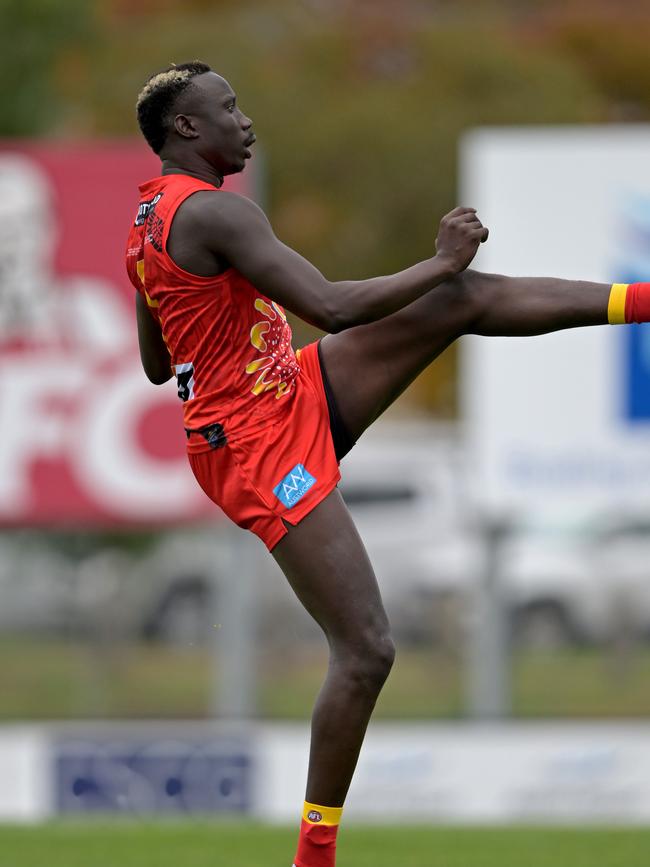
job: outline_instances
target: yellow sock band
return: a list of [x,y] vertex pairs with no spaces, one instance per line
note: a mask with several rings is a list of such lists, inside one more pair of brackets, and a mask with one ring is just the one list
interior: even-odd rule
[[629,284],[619,283],[614,283],[611,288],[608,305],[608,320],[609,324],[626,324],[625,313],[626,295]]
[[310,824],[317,824],[335,826],[340,824],[343,807],[330,807],[313,804],[305,801],[303,812],[303,820]]

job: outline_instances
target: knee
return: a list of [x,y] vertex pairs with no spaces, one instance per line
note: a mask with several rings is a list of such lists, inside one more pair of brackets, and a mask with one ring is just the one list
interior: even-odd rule
[[395,646],[388,631],[366,636],[352,648],[348,647],[340,659],[348,679],[356,686],[365,692],[373,694],[378,694],[387,678],[393,665],[396,653]]
[[464,332],[472,333],[488,310],[494,305],[502,279],[497,275],[484,273],[467,269],[455,276],[452,281],[458,301],[462,306],[464,315]]
[[371,674],[376,681],[383,685],[389,674],[393,666],[396,654],[396,649],[392,638],[389,633],[385,634],[375,639],[372,645],[369,667]]

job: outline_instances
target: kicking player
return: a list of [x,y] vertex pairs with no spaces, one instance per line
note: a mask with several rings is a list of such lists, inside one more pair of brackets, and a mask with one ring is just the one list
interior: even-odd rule
[[[251,120],[241,111],[231,86],[202,62],[175,65],[149,78],[138,98],[137,113],[143,135],[162,161],[161,175],[140,185],[140,202],[127,245],[127,269],[136,291],[136,311],[142,364],[151,382],[163,383],[175,374],[183,406],[189,461],[199,484],[233,521],[257,534],[272,553],[304,606],[322,627],[330,646],[329,668],[313,712],[309,772],[295,867],[334,867],[336,836],[344,802],[371,713],[394,660],[394,647],[371,564],[337,488],[340,461],[363,432],[448,345],[462,334],[531,335],[571,327],[650,319],[650,284],[614,285],[546,279],[516,279],[465,271],[488,232],[472,208],[455,208],[440,224],[435,255],[397,274],[357,281],[330,282],[309,262],[278,240],[261,209],[246,198],[220,190],[224,176],[243,170],[255,139]],[[322,340],[294,353],[284,307],[328,333]]]

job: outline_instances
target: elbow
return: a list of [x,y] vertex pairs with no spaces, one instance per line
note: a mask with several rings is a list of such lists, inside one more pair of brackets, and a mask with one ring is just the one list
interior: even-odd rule
[[151,383],[157,385],[161,385],[165,383],[170,380],[172,376],[170,372],[163,373],[159,372],[154,373],[146,372],[147,377]]
[[331,302],[328,304],[324,304],[313,324],[328,333],[338,333],[355,324],[347,313],[337,304]]
[[143,370],[148,380],[155,385],[161,385],[168,381],[173,375],[170,356],[166,347],[154,348],[141,343],[140,348],[140,358]]
[[150,382],[156,385],[162,385],[171,379],[173,374],[169,365],[161,366],[152,365],[148,364],[149,365],[143,365],[144,372]]
[[357,324],[341,312],[340,312],[329,319],[329,327],[328,329],[330,333],[338,333],[347,329]]
[[319,328],[327,333],[334,334],[341,332],[347,327],[342,317],[335,316],[321,317],[320,321],[316,323]]
[[327,326],[323,329],[330,333],[337,333],[359,325],[364,324],[367,320],[356,317],[347,312],[342,311],[338,311],[328,318]]

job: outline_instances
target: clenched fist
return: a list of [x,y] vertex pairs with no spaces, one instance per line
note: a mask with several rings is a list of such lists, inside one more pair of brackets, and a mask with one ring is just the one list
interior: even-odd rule
[[489,232],[481,223],[474,208],[458,207],[442,218],[436,242],[437,258],[444,260],[451,272],[456,273],[465,269],[470,263],[474,257],[480,244],[487,240]]

